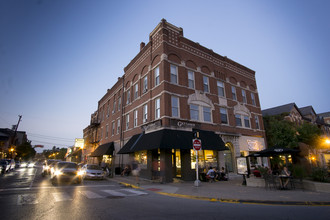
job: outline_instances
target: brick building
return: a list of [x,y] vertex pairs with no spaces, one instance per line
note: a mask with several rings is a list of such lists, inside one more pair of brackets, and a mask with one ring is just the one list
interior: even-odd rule
[[[139,54],[124,68],[124,74],[116,83],[98,102],[98,127],[97,138],[99,146],[95,151],[107,152],[110,156],[110,161],[114,167],[123,166],[133,159],[139,162],[141,169],[141,176],[148,178],[157,178],[162,177],[166,181],[170,181],[176,177],[192,181],[195,177],[195,153],[192,149],[192,140],[194,135],[198,134],[202,142],[202,150],[199,154],[199,161],[200,167],[205,168],[209,166],[224,167],[233,172],[237,172],[236,158],[265,148],[265,133],[263,128],[262,117],[254,71],[214,52],[188,39],[183,36],[183,29],[175,26],[163,19],[150,34],[148,44],[141,42]],[[263,162],[252,159],[251,164]],[[96,156],[103,156],[99,152]]]

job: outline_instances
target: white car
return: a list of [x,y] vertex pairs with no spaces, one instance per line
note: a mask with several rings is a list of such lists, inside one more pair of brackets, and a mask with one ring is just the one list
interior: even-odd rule
[[85,164],[81,169],[82,174],[84,179],[104,179],[105,175],[105,173],[100,166],[99,166],[95,164]]

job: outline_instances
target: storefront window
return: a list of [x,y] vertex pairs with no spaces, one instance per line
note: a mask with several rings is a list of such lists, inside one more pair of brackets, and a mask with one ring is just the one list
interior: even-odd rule
[[147,169],[147,151],[138,151],[140,152],[135,152],[134,156],[135,162],[136,160],[139,164],[141,169]]
[[[217,161],[217,151],[209,150],[200,150],[202,151],[198,151],[198,160],[199,168],[202,169],[206,169],[211,166],[213,167],[217,167],[218,166]],[[195,150],[191,150],[191,169],[196,169],[196,152]]]
[[110,155],[103,155],[102,162],[106,163],[107,164],[110,166],[112,165],[112,156]]

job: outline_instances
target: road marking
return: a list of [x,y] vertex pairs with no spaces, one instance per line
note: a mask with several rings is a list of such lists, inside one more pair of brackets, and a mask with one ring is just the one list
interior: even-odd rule
[[30,188],[32,188],[33,183],[35,179],[37,171],[37,168],[34,174],[34,176],[29,187]]
[[148,193],[136,190],[132,189],[123,189],[120,191],[126,191],[134,194],[132,195],[126,195],[128,196],[143,195],[149,194]]
[[17,204],[18,205],[33,204],[37,204],[38,202],[36,195],[37,194],[20,194],[22,195],[18,195]]
[[55,202],[66,201],[73,200],[69,194],[60,192],[61,193],[52,193],[53,199],[54,197]]
[[127,196],[127,195],[117,191],[113,190],[102,190],[102,191],[114,196]]
[[106,198],[105,197],[93,192],[89,191],[79,191],[79,193],[80,193],[89,199]]

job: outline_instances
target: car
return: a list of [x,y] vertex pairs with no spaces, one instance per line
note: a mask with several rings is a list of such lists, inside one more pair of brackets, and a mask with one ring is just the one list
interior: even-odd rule
[[99,165],[93,164],[85,164],[81,169],[81,170],[83,174],[83,178],[90,179],[104,179],[105,175],[105,173]]
[[15,161],[15,168],[19,168],[21,164],[20,161]]
[[3,174],[7,172],[9,172],[10,167],[7,160],[3,159],[1,159],[0,162],[1,169],[1,173]]
[[81,183],[82,179],[82,175],[83,173],[79,170],[79,166],[76,163],[72,162],[68,162],[60,161],[62,162],[57,162],[51,169],[51,180],[53,185],[55,185],[62,181],[71,182]]
[[16,169],[15,168],[15,163],[14,159],[6,159],[6,160],[8,163],[9,167],[9,171]]
[[60,160],[51,159],[47,160],[43,163],[42,176],[49,175],[51,174],[51,168],[54,167],[54,166],[56,163],[62,161]]

